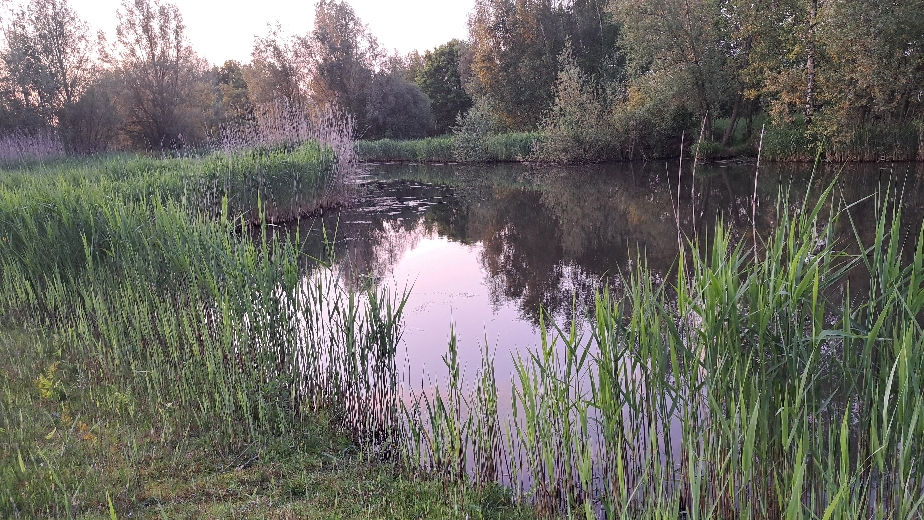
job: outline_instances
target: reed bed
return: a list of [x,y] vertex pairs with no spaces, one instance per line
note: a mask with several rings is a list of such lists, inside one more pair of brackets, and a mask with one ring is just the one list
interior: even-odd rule
[[[597,298],[590,331],[542,323],[542,344],[534,351],[516,357],[511,417],[499,417],[492,361],[487,352],[473,387],[463,388],[451,339],[446,361],[451,376],[445,388],[413,397],[406,408],[407,456],[428,471],[452,479],[505,482],[544,513],[589,518],[921,518],[924,501],[924,438],[924,330],[924,233],[907,239],[899,234],[900,213],[889,202],[895,194],[881,196],[876,239],[851,255],[835,238],[836,225],[851,226],[849,207],[831,202],[833,185],[815,204],[782,196],[776,210],[778,225],[755,253],[746,239],[736,244],[721,224],[699,244],[691,243],[678,261],[676,282],[655,287],[641,258],[619,294],[604,290]],[[902,264],[902,248],[913,248],[912,262]]]
[[[382,447],[396,416],[394,353],[400,334],[403,296],[371,289],[358,293],[345,290],[336,269],[322,261],[307,262],[298,249],[299,239],[284,241],[269,237],[266,225],[254,235],[249,223],[300,215],[321,199],[330,181],[334,156],[317,144],[307,143],[291,150],[256,150],[182,159],[109,158],[85,163],[74,161],[4,172],[0,179],[0,320],[4,327],[27,328],[53,339],[67,358],[80,364],[84,386],[111,396],[110,387],[140,408],[160,411],[159,432],[205,433],[219,445],[243,446],[282,435],[296,436],[322,416],[359,445]],[[20,434],[24,424],[10,399],[0,403],[0,450],[4,461],[22,469],[22,475],[43,475],[48,478],[12,479],[16,484],[0,501],[0,516],[31,511],[40,516],[71,516],[80,510],[75,489],[64,489],[45,468],[56,466],[53,454],[40,452]],[[50,393],[54,387],[54,370],[43,372]]]
[[361,161],[370,162],[389,162],[393,161],[414,162],[451,162],[455,160],[453,153],[453,140],[451,136],[428,138],[416,140],[401,140],[383,139],[374,141],[362,140],[356,142],[356,153]]
[[66,155],[64,145],[54,132],[40,132],[36,134],[13,133],[0,137],[0,164],[12,164],[37,161],[61,159]]
[[437,163],[452,162],[478,163],[491,162],[523,162],[531,156],[534,144],[541,136],[537,133],[504,133],[481,136],[477,140],[477,153],[460,151],[456,136],[449,136],[412,140],[399,140],[385,139],[373,141],[360,140],[355,143],[356,154],[361,162],[433,162]]
[[[899,235],[901,216],[892,191],[879,196],[880,215],[874,240],[853,249],[835,239],[837,226],[853,228],[849,207],[835,200],[833,184],[814,203],[782,195],[776,209],[776,227],[754,251],[750,236],[736,242],[722,225],[685,245],[672,283],[655,285],[641,257],[619,292],[601,291],[590,313],[591,328],[541,323],[542,342],[534,351],[516,356],[510,417],[499,413],[499,389],[488,348],[471,387],[465,387],[453,334],[444,360],[451,374],[447,386],[412,396],[401,395],[395,362],[405,298],[382,289],[346,290],[333,264],[302,257],[299,236],[283,241],[248,224],[272,219],[273,190],[287,190],[296,164],[308,162],[321,171],[337,157],[310,143],[297,148],[228,152],[210,157],[156,160],[117,157],[85,163],[21,167],[0,177],[0,324],[38,330],[69,360],[81,365],[82,388],[119,407],[157,411],[159,435],[203,433],[220,445],[246,446],[279,437],[296,438],[322,417],[370,458],[399,462],[452,484],[487,489],[504,483],[544,514],[594,518],[921,518],[924,493],[922,438],[924,434],[924,229],[914,238]],[[54,455],[29,442],[27,423],[8,393],[0,402],[0,476],[16,490],[0,500],[0,513],[71,517],[81,511],[74,482],[63,480]],[[35,367],[39,399],[67,401],[52,365]],[[232,180],[235,172],[263,169],[262,178],[280,176],[247,197],[248,175]],[[303,183],[303,202],[322,184]],[[71,431],[82,431],[78,418],[70,417]]]

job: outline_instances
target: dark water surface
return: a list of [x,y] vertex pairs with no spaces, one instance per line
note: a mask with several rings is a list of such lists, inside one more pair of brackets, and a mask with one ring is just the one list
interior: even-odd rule
[[[709,237],[720,218],[735,238],[749,248],[755,227],[759,238],[775,226],[779,196],[788,192],[791,209],[814,204],[821,191],[837,179],[833,200],[851,206],[837,221],[842,246],[856,251],[855,231],[867,244],[874,231],[880,202],[901,203],[907,256],[912,252],[924,218],[924,163],[821,166],[815,174],[810,164],[761,165],[757,183],[756,222],[752,222],[755,164],[746,162],[698,165],[695,177],[688,163],[680,176],[677,162],[567,167],[539,167],[515,164],[485,166],[389,164],[367,165],[358,202],[324,219],[329,235],[336,229],[335,249],[346,283],[359,287],[368,280],[410,291],[405,312],[404,342],[409,367],[405,381],[415,387],[436,385],[446,373],[443,362],[451,329],[456,332],[463,369],[472,376],[479,365],[485,344],[493,351],[500,391],[510,388],[505,382],[513,371],[512,354],[539,346],[541,309],[564,327],[576,316],[580,324],[594,293],[607,284],[616,292],[635,263],[645,261],[657,283],[671,278],[678,254],[678,223],[681,237]],[[305,248],[318,248],[318,221],[302,224],[314,231]]]

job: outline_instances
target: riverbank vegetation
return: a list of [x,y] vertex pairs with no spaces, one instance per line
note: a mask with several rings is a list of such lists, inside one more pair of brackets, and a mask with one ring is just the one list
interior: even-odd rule
[[[871,242],[852,249],[835,229],[854,228],[850,208],[837,201],[833,185],[815,201],[784,194],[775,210],[777,226],[766,236],[733,238],[721,224],[686,243],[672,278],[656,284],[641,256],[619,286],[598,294],[588,333],[540,319],[543,340],[530,355],[519,355],[509,395],[495,377],[489,349],[474,378],[462,378],[454,340],[444,358],[451,378],[433,389],[408,395],[399,382],[396,358],[404,299],[386,288],[347,291],[334,267],[299,253],[299,241],[250,232],[246,220],[231,214],[227,192],[216,214],[162,186],[178,185],[186,160],[114,159],[80,171],[73,161],[19,167],[0,176],[0,275],[4,399],[0,400],[0,469],[7,495],[0,510],[11,515],[137,514],[324,511],[354,515],[498,517],[546,515],[661,517],[864,517],[874,511],[913,519],[924,503],[924,476],[917,465],[924,425],[921,312],[924,308],[924,235],[906,238],[898,232],[902,216],[890,191],[876,196],[879,219]],[[181,170],[152,185],[143,183],[157,168]],[[512,396],[512,415],[499,414],[503,394]]]
[[[833,200],[834,185],[816,202],[784,194],[775,210],[779,223],[767,237],[734,239],[720,223],[707,238],[703,230],[677,262],[675,280],[662,284],[647,269],[643,255],[614,289],[600,293],[589,312],[590,329],[541,321],[542,343],[526,354],[514,354],[515,374],[508,393],[494,377],[492,356],[487,349],[478,373],[463,384],[453,339],[445,358],[450,376],[443,389],[420,395],[409,425],[413,458],[444,478],[507,479],[542,511],[564,511],[577,518],[863,518],[872,516],[918,518],[924,501],[924,476],[918,466],[924,407],[918,388],[924,371],[917,350],[922,338],[924,233],[908,239],[899,232],[901,217],[885,194],[877,199],[879,217],[873,240],[849,254],[836,238],[839,225],[855,229],[848,207]],[[499,395],[511,395],[511,415],[498,414]]]
[[403,296],[372,288],[357,295],[342,288],[333,266],[298,253],[299,240],[278,240],[249,226],[273,215],[299,215],[327,199],[337,171],[331,148],[310,141],[290,150],[257,150],[160,160],[131,156],[23,164],[3,169],[0,181],[0,355],[3,377],[0,386],[0,517],[229,515],[263,517],[267,514],[398,518],[413,517],[502,518],[527,516],[501,487],[452,486],[408,472],[379,440],[396,425],[394,352],[400,333]]
[[[429,157],[448,160],[441,136],[454,134],[456,159],[507,160],[500,156],[555,162],[592,162],[673,157],[695,149],[716,157],[756,153],[765,122],[765,160],[811,161],[820,147],[823,159],[834,161],[924,160],[924,42],[920,0],[893,2],[837,2],[826,0],[789,0],[769,4],[737,1],[587,0],[572,2],[516,2],[512,0],[477,0],[469,18],[468,40],[454,40],[424,53],[388,54],[345,0],[319,0],[312,29],[303,35],[285,35],[276,27],[255,38],[251,62],[211,65],[198,56],[186,36],[181,12],[173,5],[150,0],[122,2],[116,41],[96,45],[79,15],[65,0],[25,0],[3,12],[0,55],[0,158],[16,160],[117,150],[168,151],[217,146],[229,131],[258,124],[280,106],[306,114],[336,106],[355,123],[351,137],[370,141],[439,138],[411,145],[378,144],[377,159]],[[472,123],[484,124],[487,115],[496,135],[539,134],[527,154],[512,150],[486,154],[466,141]]]
[[442,163],[455,162],[476,163],[499,162],[520,162],[529,160],[540,136],[538,133],[472,133],[463,136],[456,135],[416,140],[398,140],[356,141],[357,160],[368,162],[421,162]]
[[532,518],[527,509],[513,506],[510,494],[498,487],[479,490],[472,487],[450,486],[362,456],[347,437],[333,431],[321,416],[305,419],[296,432],[237,442],[176,422],[168,416],[177,403],[143,400],[133,388],[111,377],[102,387],[86,361],[63,337],[18,327],[0,332],[0,389],[4,396],[0,411],[0,484],[4,490],[0,513],[6,518],[200,518],[204,517],[344,519],[467,518]]

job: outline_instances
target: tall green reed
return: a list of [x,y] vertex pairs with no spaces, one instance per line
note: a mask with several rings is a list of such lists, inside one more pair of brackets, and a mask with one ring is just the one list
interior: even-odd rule
[[[234,439],[254,438],[298,427],[301,414],[322,409],[358,439],[367,439],[394,423],[394,350],[400,334],[402,296],[371,290],[357,296],[344,289],[334,268],[321,262],[308,274],[296,241],[283,241],[249,232],[249,214],[266,221],[269,213],[260,192],[248,199],[232,181],[224,197],[210,202],[190,187],[212,182],[211,176],[264,164],[285,176],[305,162],[324,169],[331,158],[317,145],[303,145],[283,157],[256,151],[205,160],[171,159],[160,162],[138,159],[103,163],[110,170],[85,176],[73,171],[14,172],[0,181],[0,295],[0,315],[6,323],[37,326],[67,338],[67,344],[85,360],[97,382],[118,382],[146,403],[170,403],[171,424],[187,424],[201,431],[214,431]],[[274,191],[287,191],[285,178]],[[164,182],[155,185],[149,175]]]
[[[833,198],[833,184],[812,203],[782,194],[777,209],[777,226],[765,239],[755,262],[749,246],[730,237],[722,223],[681,254],[674,283],[655,286],[641,258],[619,294],[603,290],[592,312],[593,326],[581,334],[574,324],[565,330],[543,324],[542,344],[527,356],[517,355],[511,417],[484,418],[484,409],[466,405],[464,397],[451,400],[459,411],[429,416],[429,430],[438,432],[450,419],[476,469],[489,457],[523,494],[548,512],[566,511],[573,516],[620,518],[920,518],[924,501],[921,441],[924,427],[922,311],[924,307],[924,231],[918,236],[911,262],[903,264],[902,248],[911,246],[899,233],[900,211],[889,193],[879,198],[879,225],[873,244],[859,244],[856,254],[835,239],[838,225],[849,225],[851,208]],[[471,440],[479,436],[475,425],[498,421],[506,432],[505,455],[484,455]],[[438,460],[447,448],[459,459],[460,446],[432,442],[428,457]],[[458,394],[460,382],[451,378],[449,386]]]

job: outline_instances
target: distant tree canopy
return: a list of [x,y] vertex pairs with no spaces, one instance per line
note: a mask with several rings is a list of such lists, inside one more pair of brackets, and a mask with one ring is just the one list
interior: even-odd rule
[[354,119],[357,138],[409,138],[456,132],[540,131],[545,137],[536,157],[558,160],[626,159],[677,154],[681,133],[695,134],[725,146],[754,146],[756,123],[767,121],[791,142],[865,148],[863,158],[924,156],[924,0],[776,0],[772,2],[714,0],[477,0],[469,18],[468,41],[453,40],[422,53],[388,55],[346,0],[317,0],[313,29],[302,35],[284,35],[277,25],[255,40],[250,61],[209,65],[197,55],[187,38],[180,9],[164,0],[121,0],[114,43],[90,36],[88,27],[66,0],[22,0],[0,14],[0,135],[55,135],[71,154],[118,148],[160,150],[208,144],[229,127],[252,124],[279,110],[313,111],[334,104]]
[[134,146],[157,149],[178,148],[201,141],[204,137],[209,90],[204,78],[207,68],[205,62],[196,55],[185,36],[185,26],[179,10],[173,4],[163,4],[158,0],[124,0],[118,12],[117,39],[115,53],[112,57],[112,66],[120,70],[125,96],[122,106],[125,132]]
[[575,51],[575,57],[588,73],[601,79],[618,77],[621,73],[619,50],[616,45],[617,28],[600,0],[577,0],[573,2],[559,2],[552,0],[477,0],[469,22],[472,52],[473,94],[491,97],[497,108],[500,122],[510,130],[529,130],[535,128],[554,99],[553,89],[557,76],[558,57],[569,40]]
[[466,51],[464,43],[458,40],[453,40],[431,51],[427,51],[423,58],[423,62],[416,74],[415,80],[417,84],[430,101],[435,125],[435,132],[440,135],[448,133],[460,114],[464,114],[473,104],[471,98],[464,88],[460,67],[462,63],[462,56]]
[[5,101],[2,111],[9,118],[4,126],[11,125],[22,131],[33,132],[45,127],[58,127],[69,135],[75,132],[74,110],[77,103],[93,80],[95,73],[93,50],[88,34],[88,27],[67,4],[66,0],[33,0],[14,11],[11,19],[2,27],[6,46],[0,50],[4,74],[2,91]]

